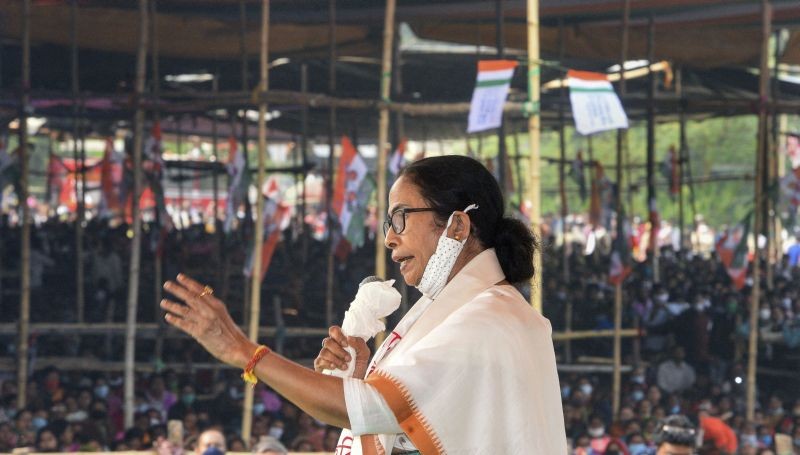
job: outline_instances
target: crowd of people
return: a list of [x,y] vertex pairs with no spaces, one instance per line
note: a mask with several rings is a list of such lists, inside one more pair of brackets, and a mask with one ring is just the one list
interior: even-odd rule
[[[685,414],[696,428],[700,454],[774,454],[783,440],[800,455],[800,396],[794,375],[800,358],[800,269],[787,257],[774,267],[769,287],[764,273],[758,330],[762,340],[759,346],[758,405],[753,420],[745,418],[746,363],[751,277],[742,290],[735,288],[716,255],[676,251],[667,245],[660,252],[658,274],[648,262],[636,263],[623,287],[624,303],[623,327],[642,327],[642,335],[623,343],[624,364],[632,367],[624,375],[619,413],[612,413],[611,376],[604,373],[560,373],[566,434],[573,454],[654,454],[664,418]],[[335,451],[339,430],[321,424],[262,385],[257,387],[251,440],[243,441],[239,435],[244,384],[236,371],[226,369],[186,371],[165,370],[137,376],[135,425],[124,428],[121,374],[38,368],[28,387],[28,407],[17,412],[15,377],[5,375],[0,392],[0,452],[29,445],[39,451],[133,450],[153,447],[166,438],[168,420],[182,421],[185,450],[194,449],[203,430],[219,429],[228,451],[244,451],[273,439],[293,451]],[[614,290],[608,283],[608,252],[599,248],[587,257],[584,248],[571,248],[565,274],[560,250],[551,239],[544,238],[543,312],[557,331],[607,329],[613,326]],[[287,230],[265,279],[265,295],[280,295],[286,324],[324,327],[324,267],[325,243]],[[51,223],[36,228],[32,237],[32,321],[74,321],[74,232],[69,224]],[[127,226],[112,228],[94,222],[87,225],[87,295],[85,321],[124,321],[124,297],[127,284]],[[199,225],[169,235],[163,247],[164,277],[192,266],[219,290],[224,288],[217,264],[195,260],[218,248],[226,249],[232,270],[241,267],[247,253]],[[335,309],[338,321],[362,277],[370,274],[374,250],[368,245],[337,261]],[[36,354],[91,356],[107,359],[121,358],[119,341],[106,351],[88,336],[80,343],[45,342],[44,337],[37,341]],[[591,341],[556,344],[559,364],[580,364],[581,358],[610,357],[610,339],[595,339]],[[165,348],[163,361],[196,361],[208,358],[178,341]],[[319,339],[286,343],[285,356],[306,360],[317,354]],[[16,252],[19,230],[1,224],[0,249]],[[3,293],[1,319],[15,321],[17,300],[9,292]],[[153,320],[160,315],[153,305],[140,305],[140,320]],[[2,271],[18,270],[14,254],[3,254]],[[9,337],[1,343],[6,355],[13,354],[15,339]],[[156,248],[145,244],[143,261],[154,261]],[[153,285],[143,284],[141,302],[152,298]],[[150,347],[138,351],[140,361],[154,360]],[[152,278],[152,267],[143,267],[144,282]],[[228,283],[229,295],[235,295],[237,282]],[[261,324],[275,323],[267,311]],[[2,282],[6,291],[13,279]]]

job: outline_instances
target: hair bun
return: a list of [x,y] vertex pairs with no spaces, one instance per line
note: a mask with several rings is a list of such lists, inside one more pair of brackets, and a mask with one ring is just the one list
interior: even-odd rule
[[513,284],[531,279],[534,274],[533,255],[538,245],[538,241],[528,227],[520,220],[504,216],[496,224],[494,248],[507,280]]

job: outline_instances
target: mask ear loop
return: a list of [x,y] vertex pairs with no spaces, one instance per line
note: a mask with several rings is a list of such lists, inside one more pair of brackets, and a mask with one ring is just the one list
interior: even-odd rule
[[[443,233],[442,236],[446,236],[447,230],[451,226],[455,212],[454,212],[449,216],[447,224]],[[473,209],[477,209],[480,207],[476,204],[471,204],[465,208],[463,212],[466,213]],[[456,236],[455,239],[456,241],[460,241],[459,236]],[[466,237],[463,242],[466,242]]]

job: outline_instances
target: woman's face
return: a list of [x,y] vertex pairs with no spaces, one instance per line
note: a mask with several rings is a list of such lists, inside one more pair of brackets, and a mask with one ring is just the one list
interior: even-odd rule
[[[388,230],[385,240],[385,246],[391,250],[391,257],[393,261],[400,263],[400,271],[406,283],[412,286],[417,286],[421,280],[428,261],[435,251],[443,228],[436,225],[434,221],[435,211],[405,213],[405,227],[400,234],[395,233],[393,229]],[[412,183],[405,177],[400,177],[394,184],[389,193],[388,211],[389,215],[402,208],[425,208],[429,206],[420,193],[418,187]]]

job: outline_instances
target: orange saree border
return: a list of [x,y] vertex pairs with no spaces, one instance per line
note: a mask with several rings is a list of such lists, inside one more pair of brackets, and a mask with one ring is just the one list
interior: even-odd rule
[[383,396],[396,418],[400,426],[406,435],[423,455],[444,454],[444,449],[442,443],[420,411],[405,386],[387,374],[379,370],[376,370],[364,381],[374,387]]

